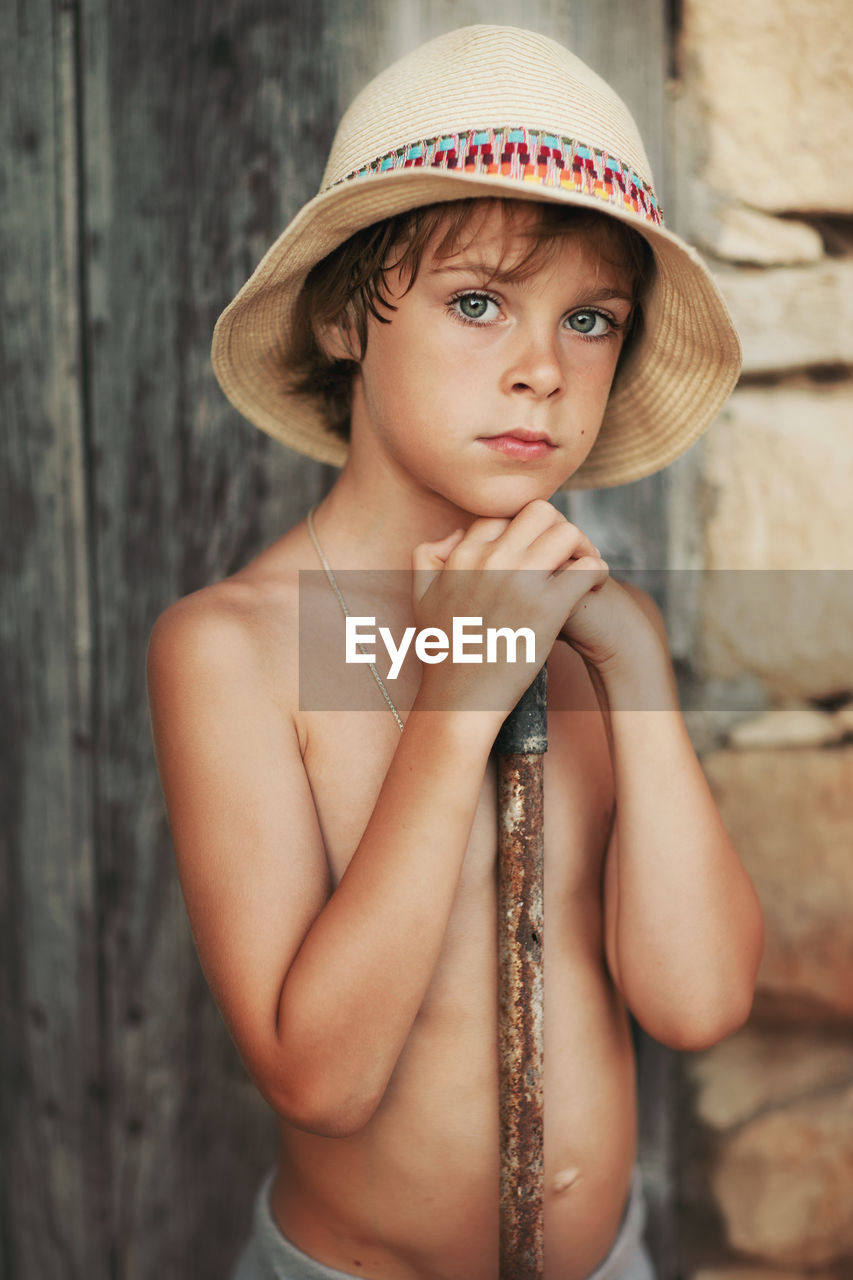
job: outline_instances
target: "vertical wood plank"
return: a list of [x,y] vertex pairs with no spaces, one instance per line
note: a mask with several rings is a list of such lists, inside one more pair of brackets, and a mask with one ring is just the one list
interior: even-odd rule
[[668,36],[665,6],[662,0],[571,0],[572,48],[616,90],[627,104],[637,122],[654,175],[656,188],[665,203],[667,190],[666,173],[666,84],[668,57]]
[[0,478],[5,526],[0,563],[4,606],[0,618],[0,695],[6,746],[0,778],[3,808],[2,946],[3,952],[2,1156],[2,1257],[9,1277],[107,1275],[107,1244],[104,1231],[106,1099],[101,1037],[102,973],[97,943],[92,810],[94,793],[92,678],[94,656],[88,574],[89,538],[85,385],[80,366],[77,26],[73,8],[35,1],[5,8],[0,67],[3,88],[0,122],[0,284],[2,307],[4,462]]
[[319,180],[330,126],[317,6],[246,0],[119,6],[96,0],[87,5],[82,48],[86,210],[85,247],[94,509],[94,571],[98,602],[99,802],[97,812],[101,942],[106,972],[105,1013],[111,1084],[112,1239],[117,1277],[224,1275],[248,1225],[249,1200],[274,1153],[274,1118],[251,1086],[210,997],[191,944],[154,764],[145,690],[144,651],[153,620],[169,601],[235,570],[299,519],[326,482],[324,469],[284,449],[240,418],[225,401],[209,368],[209,343],[215,319],[277,233]]

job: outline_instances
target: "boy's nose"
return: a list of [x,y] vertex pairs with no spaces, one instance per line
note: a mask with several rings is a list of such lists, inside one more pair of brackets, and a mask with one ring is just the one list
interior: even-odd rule
[[537,398],[548,398],[563,391],[565,383],[565,376],[560,357],[557,336],[538,330],[519,337],[505,375],[506,387],[513,392],[531,393]]

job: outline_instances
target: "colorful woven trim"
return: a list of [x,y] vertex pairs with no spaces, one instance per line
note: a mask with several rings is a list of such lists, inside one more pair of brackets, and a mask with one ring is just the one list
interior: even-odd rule
[[507,127],[499,130],[477,130],[451,134],[410,143],[375,160],[331,184],[412,168],[438,168],[466,173],[494,175],[593,196],[605,202],[631,211],[657,226],[662,223],[662,210],[651,188],[629,167],[606,153],[571,139],[547,133]]

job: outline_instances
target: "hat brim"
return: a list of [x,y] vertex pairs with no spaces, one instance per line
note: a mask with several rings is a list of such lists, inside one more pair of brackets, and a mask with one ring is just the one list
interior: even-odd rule
[[344,181],[312,198],[274,242],[250,278],[216,322],[211,356],[215,373],[230,402],[256,426],[283,443],[322,462],[342,466],[347,456],[347,443],[326,427],[319,405],[309,396],[294,393],[287,371],[295,303],[309,270],[358,230],[418,206],[466,198],[497,196],[583,207],[613,217],[644,236],[655,254],[656,276],[643,302],[643,328],[614,384],[597,440],[585,462],[564,484],[567,489],[604,488],[634,481],[662,469],[683,453],[706,429],[735,385],[741,366],[741,346],[724,300],[697,251],[670,231],[593,195],[525,183],[497,175],[411,169]]

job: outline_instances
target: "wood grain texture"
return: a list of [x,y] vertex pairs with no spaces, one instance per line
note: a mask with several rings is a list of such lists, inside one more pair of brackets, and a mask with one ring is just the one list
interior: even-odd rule
[[[413,3],[281,0],[154,0],[143,6],[4,0],[0,52],[0,274],[4,456],[0,495],[8,530],[1,543],[0,709],[4,722],[0,904],[2,1032],[0,1269],[8,1280],[50,1277],[158,1280],[197,1275],[225,1276],[248,1224],[251,1198],[274,1153],[274,1123],[250,1085],[206,988],[187,928],[153,756],[145,692],[145,648],[153,621],[170,601],[234,571],[301,517],[331,481],[329,471],[291,453],[238,417],[215,385],[207,354],[214,320],[288,219],[315,192],[336,120],[352,94],[390,59],[441,31],[472,21],[513,21],[571,43],[614,81],[646,127],[659,109],[657,6],[469,0]],[[616,497],[601,516],[634,547],[655,535],[654,501],[637,510]]]
[[[104,3],[88,5],[81,73],[85,100],[86,258],[93,490],[97,514],[93,566],[98,596],[99,691],[99,929],[106,973],[105,1017],[112,1089],[109,1146],[114,1178],[110,1230],[118,1276],[223,1275],[248,1225],[249,1200],[274,1151],[274,1121],[249,1084],[208,993],[190,942],[157,780],[146,707],[144,653],[152,622],[170,600],[232,573],[299,518],[322,489],[323,470],[283,449],[237,416],[221,395],[209,367],[209,341],[216,316],[318,179],[332,111],[323,104],[317,11],[306,5],[298,16],[273,3],[155,5],[147,10]],[[323,138],[296,128],[294,93],[308,105]]]
[[1,504],[5,519],[0,570],[4,603],[0,626],[3,731],[3,873],[0,935],[3,939],[2,1170],[2,1256],[8,1276],[82,1276],[98,1273],[106,1169],[102,1145],[105,1084],[102,1050],[102,987],[96,928],[97,905],[93,867],[93,644],[89,587],[89,523],[86,487],[85,386],[80,374],[79,232],[76,47],[73,15],[39,1],[9,11],[0,48],[2,99],[0,191],[4,458]]

